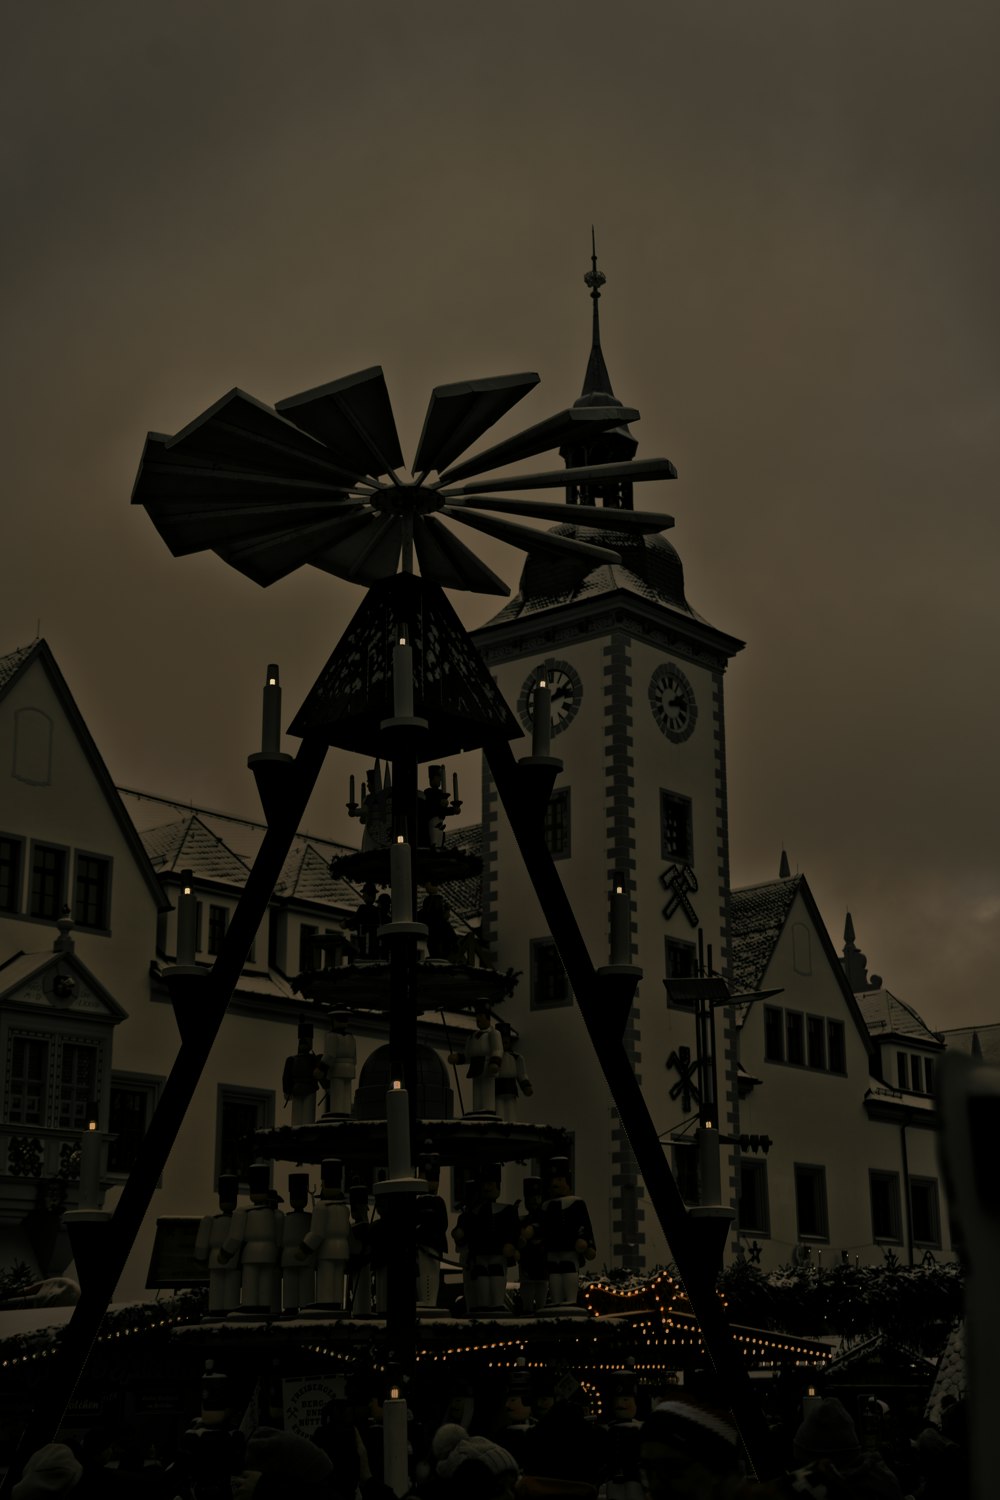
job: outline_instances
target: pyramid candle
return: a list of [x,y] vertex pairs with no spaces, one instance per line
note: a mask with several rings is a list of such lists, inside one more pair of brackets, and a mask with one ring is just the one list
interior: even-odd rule
[[623,879],[617,872],[613,877],[610,904],[611,965],[629,965],[631,958],[629,897],[624,888]]
[[394,717],[398,719],[412,718],[414,714],[414,697],[412,648],[402,633],[399,642],[393,649],[393,707]]
[[268,664],[263,694],[262,723],[262,753],[279,753],[280,743],[281,692],[279,681],[279,667],[275,664]]
[[412,1172],[409,1119],[408,1091],[403,1088],[398,1080],[394,1080],[391,1088],[386,1095],[386,1109],[389,1180],[398,1180],[410,1177]]
[[545,679],[540,679],[535,686],[532,707],[532,755],[536,757],[548,757],[550,748],[551,692]]
[[394,923],[404,922],[408,923],[413,921],[412,903],[411,856],[410,847],[402,836],[398,836],[396,842],[390,846],[390,868],[392,911],[392,919]]

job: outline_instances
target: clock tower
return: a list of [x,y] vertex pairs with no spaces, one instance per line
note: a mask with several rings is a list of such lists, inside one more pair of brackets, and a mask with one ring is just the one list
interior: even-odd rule
[[[632,483],[615,480],[567,487],[567,502],[607,509],[607,526],[560,524],[556,532],[614,549],[622,561],[594,566],[528,554],[517,593],[494,618],[472,633],[505,697],[531,740],[536,685],[543,680],[549,687],[551,754],[564,762],[547,810],[547,838],[595,965],[609,963],[609,896],[613,881],[626,889],[630,905],[629,962],[643,969],[625,1037],[649,1107],[686,1197],[697,1194],[694,1137],[698,1108],[694,1011],[671,1002],[664,981],[696,974],[700,964],[728,973],[728,846],[723,681],[728,661],[744,644],[705,621],[687,602],[681,558],[666,537],[615,526],[615,510],[633,509]],[[484,771],[484,935],[501,969],[511,966],[524,976],[504,1013],[515,1026],[535,1088],[531,1106],[537,1118],[563,1122],[575,1131],[574,1189],[587,1199],[597,1236],[597,1262],[644,1270],[671,1258],[655,1219],[645,1215],[641,1180],[488,771]],[[593,301],[593,340],[577,412],[581,436],[560,451],[567,467],[632,460],[637,444],[627,424],[638,415],[615,398],[601,347],[597,305],[604,280],[594,256],[586,279]],[[716,1013],[719,1126],[729,1132],[735,1126],[735,1058],[729,1011]],[[586,412],[606,414],[608,406],[622,406],[622,424],[588,432]],[[723,1195],[735,1192],[724,1160]]]

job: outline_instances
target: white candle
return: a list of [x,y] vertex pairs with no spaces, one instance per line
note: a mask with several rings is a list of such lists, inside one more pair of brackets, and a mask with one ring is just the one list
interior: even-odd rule
[[631,958],[629,899],[620,876],[616,875],[613,880],[610,903],[611,965],[628,965]]
[[412,899],[410,847],[400,835],[394,844],[390,846],[390,868],[392,911],[392,922],[412,922]]
[[383,1402],[383,1437],[384,1477],[386,1485],[399,1497],[406,1495],[409,1489],[407,1423],[407,1402],[400,1397],[398,1387],[392,1387],[390,1396]]
[[454,804],[459,804],[459,786],[457,773],[453,773],[452,783],[453,782],[452,800]]
[[191,883],[192,873],[189,869],[182,872],[182,891],[177,903],[177,964],[182,965],[194,965],[196,957],[197,937],[197,904]]
[[355,804],[355,776],[351,773],[349,780],[349,804],[352,808]]
[[550,749],[551,692],[545,679],[540,679],[536,684],[533,696],[532,717],[532,754],[536,757],[548,757]]
[[263,694],[262,729],[262,752],[267,753],[279,752],[280,742],[281,692],[279,681],[279,670],[277,665],[269,663]]
[[412,648],[406,641],[405,635],[401,635],[399,642],[393,649],[393,689],[394,717],[399,718],[412,718],[414,714],[414,697]]
[[99,1209],[100,1187],[100,1169],[101,1137],[98,1131],[96,1117],[92,1116],[82,1136],[80,1174],[79,1208],[94,1210]]
[[395,1079],[391,1089],[386,1092],[386,1108],[389,1179],[394,1180],[406,1179],[412,1175],[410,1140],[408,1092]]

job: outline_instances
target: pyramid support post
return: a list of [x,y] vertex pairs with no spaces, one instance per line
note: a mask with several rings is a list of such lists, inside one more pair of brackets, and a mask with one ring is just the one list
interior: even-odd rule
[[690,1216],[671,1171],[623,1041],[620,1004],[605,1005],[606,990],[594,965],[544,837],[542,820],[525,809],[520,798],[517,763],[507,742],[493,739],[483,749],[528,874],[578,1004],[648,1194],[674,1258],[719,1383],[721,1398],[730,1405],[757,1476],[763,1479],[781,1471],[760,1403],[714,1285],[700,1271],[705,1239]]

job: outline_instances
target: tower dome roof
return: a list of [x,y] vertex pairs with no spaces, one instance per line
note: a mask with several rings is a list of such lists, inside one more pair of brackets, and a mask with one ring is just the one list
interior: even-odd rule
[[608,529],[561,524],[551,529],[553,533],[612,548],[622,557],[620,563],[598,564],[589,570],[573,560],[553,562],[552,557],[528,554],[522,572],[518,592],[489,623],[496,624],[603,595],[622,591],[681,612],[696,620],[702,619],[685,600],[683,566],[678,552],[664,536],[614,530],[611,511]]

